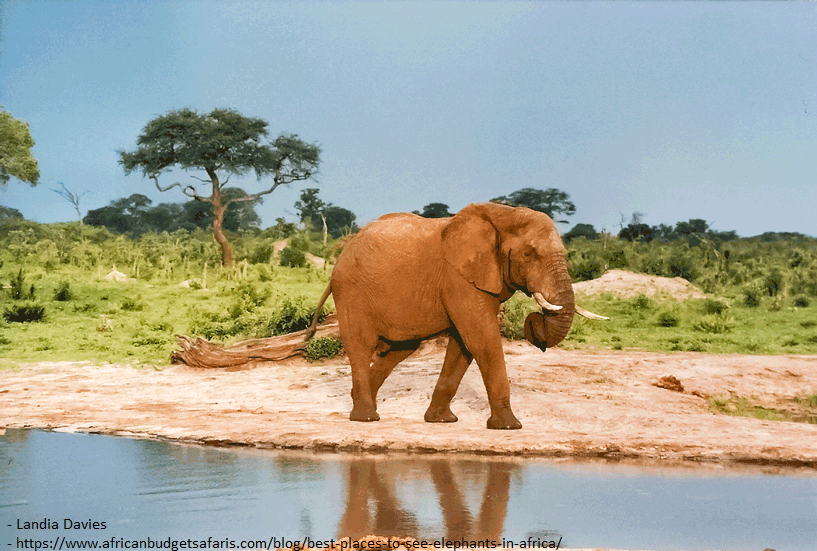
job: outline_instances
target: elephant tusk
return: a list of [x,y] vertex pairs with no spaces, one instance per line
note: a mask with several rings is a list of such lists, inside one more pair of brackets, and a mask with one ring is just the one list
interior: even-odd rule
[[589,311],[577,305],[575,307],[575,312],[584,317],[589,319],[600,320],[609,320],[609,318],[604,316],[599,315]]
[[544,310],[554,312],[561,310],[563,306],[554,305],[550,303],[545,299],[540,292],[533,293],[533,297],[539,306]]

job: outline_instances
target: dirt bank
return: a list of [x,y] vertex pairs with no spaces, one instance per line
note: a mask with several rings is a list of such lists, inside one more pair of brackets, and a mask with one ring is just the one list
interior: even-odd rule
[[[524,342],[506,343],[506,356],[512,384],[512,404],[524,427],[518,431],[489,431],[484,426],[489,413],[485,391],[475,365],[467,373],[452,408],[461,421],[454,424],[427,424],[422,420],[442,362],[442,350],[430,344],[400,365],[385,384],[379,397],[380,423],[352,423],[346,419],[351,406],[349,366],[343,359],[315,365],[299,359],[242,370],[203,370],[177,365],[158,371],[149,368],[75,363],[40,363],[0,371],[0,427],[33,427],[142,436],[212,444],[243,444],[264,447],[344,450],[465,452],[589,457],[597,456],[817,466],[817,424],[757,420],[710,413],[705,395],[749,397],[767,407],[788,408],[792,397],[817,392],[817,356],[764,356],[565,351],[556,349],[542,353]],[[653,385],[670,374],[683,384],[684,393]]]

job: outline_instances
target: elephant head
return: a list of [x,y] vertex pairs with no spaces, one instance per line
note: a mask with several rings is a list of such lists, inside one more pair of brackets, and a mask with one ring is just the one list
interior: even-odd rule
[[572,280],[568,271],[565,247],[552,219],[544,213],[525,208],[516,208],[494,203],[471,204],[459,212],[442,232],[443,246],[446,259],[461,275],[480,289],[505,300],[518,290],[534,298],[542,309],[541,313],[533,313],[526,319],[525,332],[527,339],[542,350],[558,345],[567,335],[575,313],[603,319],[575,305]]

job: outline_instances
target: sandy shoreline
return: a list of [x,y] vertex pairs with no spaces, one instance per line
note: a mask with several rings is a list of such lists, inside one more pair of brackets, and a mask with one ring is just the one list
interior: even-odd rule
[[[382,452],[441,452],[586,458],[596,457],[675,461],[703,461],[816,468],[817,464],[817,425],[717,415],[709,412],[704,395],[747,396],[771,407],[817,389],[817,357],[638,353],[605,351],[594,353],[550,349],[545,355],[524,342],[506,343],[506,356],[512,384],[512,405],[524,428],[518,431],[490,431],[485,428],[489,405],[476,366],[470,368],[451,407],[461,420],[453,424],[428,424],[422,420],[443,359],[439,348],[429,345],[399,366],[381,389],[378,408],[382,421],[375,423],[352,423],[346,418],[351,407],[349,366],[343,359],[314,364],[298,359],[236,371],[195,369],[183,365],[160,369],[68,362],[29,364],[0,371],[0,426],[15,428],[41,428],[158,438],[214,445],[245,445],[263,448]],[[665,375],[673,375],[685,385],[683,394],[653,385]]]

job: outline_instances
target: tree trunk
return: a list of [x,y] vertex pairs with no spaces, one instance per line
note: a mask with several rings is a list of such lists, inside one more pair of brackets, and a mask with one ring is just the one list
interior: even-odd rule
[[[305,330],[293,333],[262,339],[253,339],[237,343],[228,347],[213,343],[205,339],[177,335],[177,341],[181,349],[171,353],[171,362],[175,364],[186,364],[191,367],[206,368],[233,368],[259,362],[276,361],[303,354]],[[338,334],[337,315],[331,315],[319,326],[314,338]]]
[[223,223],[226,206],[221,203],[221,192],[217,175],[208,171],[213,185],[213,195],[212,193],[214,212],[214,217],[213,226],[214,236],[221,249],[222,255],[222,266],[226,268],[232,267],[234,262],[232,247],[223,232]]

